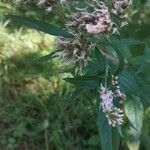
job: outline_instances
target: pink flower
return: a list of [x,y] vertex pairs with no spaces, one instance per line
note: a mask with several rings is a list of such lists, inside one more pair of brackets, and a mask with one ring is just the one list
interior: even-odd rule
[[[87,32],[95,34],[98,33],[108,32],[112,29],[113,23],[111,19],[110,20],[110,15],[107,7],[103,5],[101,8],[102,9],[96,9],[96,10],[92,15],[93,18],[96,18],[92,20],[91,23],[89,23],[85,24],[85,29],[86,27]],[[92,22],[94,21],[94,23]]]
[[113,106],[113,97],[114,99],[113,92],[110,90],[109,90],[101,85],[101,89],[100,94],[101,104],[100,104],[103,110],[111,110]]
[[114,92],[111,90],[110,90],[102,85],[101,84],[100,94],[100,98],[101,100],[100,105],[100,109],[101,107],[103,111],[106,115],[109,125],[112,125],[110,126],[115,127],[116,125],[120,125],[123,123],[123,119],[124,113],[123,115],[123,110],[121,110],[121,109],[114,106],[113,101],[115,97],[121,97],[121,99],[124,95],[125,97],[125,95],[121,93],[120,89],[118,89]]

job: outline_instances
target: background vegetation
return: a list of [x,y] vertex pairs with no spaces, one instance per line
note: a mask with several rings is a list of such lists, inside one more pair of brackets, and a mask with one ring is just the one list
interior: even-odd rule
[[[25,7],[15,6],[11,2],[0,2],[0,83],[0,150],[80,150],[84,149],[89,150],[96,150],[100,147],[98,131],[97,131],[95,107],[92,104],[90,100],[87,100],[87,96],[78,94],[78,98],[73,94],[79,91],[74,91],[74,87],[62,80],[65,77],[70,75],[63,72],[61,64],[58,60],[50,61],[37,61],[31,64],[31,61],[50,52],[55,49],[54,37],[32,30],[20,27],[20,25],[14,22],[10,22],[6,15],[15,14],[43,20],[48,20],[52,23],[59,23],[61,26],[61,21],[52,14],[49,15],[41,9],[35,7],[34,5],[30,7],[24,6]],[[147,1],[140,0],[142,1],[134,1],[134,11],[130,11],[129,25],[123,28],[122,32],[123,38],[134,39],[140,40],[143,44],[131,46],[127,45],[127,41],[121,43],[124,48],[124,53],[126,60],[130,65],[130,69],[137,72],[139,85],[143,81],[145,86],[141,88],[143,96],[145,114],[140,147],[141,150],[149,150],[150,146],[150,119],[149,115],[150,111],[149,103],[150,93],[150,25],[150,3]],[[136,150],[134,144],[127,134],[127,143],[121,142],[120,150]]]

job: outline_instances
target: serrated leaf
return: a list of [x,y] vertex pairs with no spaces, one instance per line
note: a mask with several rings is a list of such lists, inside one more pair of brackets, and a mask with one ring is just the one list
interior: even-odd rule
[[14,22],[15,21],[30,28],[37,29],[35,30],[41,31],[45,33],[47,33],[51,35],[57,36],[61,36],[67,38],[71,38],[74,36],[69,33],[54,25],[47,23],[37,20],[31,19],[26,17],[14,16],[11,15],[7,17],[11,18]]

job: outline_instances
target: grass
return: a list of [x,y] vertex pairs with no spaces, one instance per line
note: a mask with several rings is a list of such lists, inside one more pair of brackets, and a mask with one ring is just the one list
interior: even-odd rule
[[35,31],[28,30],[24,33],[21,29],[13,33],[9,33],[6,28],[7,23],[1,23],[0,26],[0,47],[0,110],[0,150],[23,150],[21,149],[29,150],[61,150],[72,149],[70,150],[86,148],[87,149],[99,149],[99,138],[95,121],[95,112],[90,103],[83,98],[81,99],[73,99],[69,101],[73,87],[63,81],[62,78],[67,75],[58,73],[60,69],[58,61],[37,62],[33,64],[28,63],[32,60],[48,53],[55,49],[54,38]]

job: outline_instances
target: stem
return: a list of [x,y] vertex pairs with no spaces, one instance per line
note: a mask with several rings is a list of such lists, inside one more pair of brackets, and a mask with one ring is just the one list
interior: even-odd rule
[[107,88],[107,80],[109,68],[109,66],[106,61],[106,67],[105,80],[105,88]]
[[45,150],[49,150],[48,137],[47,129],[45,129]]

